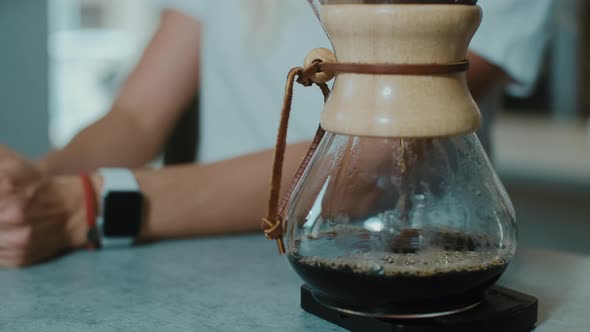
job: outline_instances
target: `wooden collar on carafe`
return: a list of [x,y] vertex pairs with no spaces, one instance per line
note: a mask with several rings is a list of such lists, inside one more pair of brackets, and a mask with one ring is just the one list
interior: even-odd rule
[[372,4],[418,4],[422,5],[433,4],[464,5],[476,5],[479,0],[390,0],[386,1],[382,0],[324,0],[322,5],[347,4],[361,4],[365,5]]

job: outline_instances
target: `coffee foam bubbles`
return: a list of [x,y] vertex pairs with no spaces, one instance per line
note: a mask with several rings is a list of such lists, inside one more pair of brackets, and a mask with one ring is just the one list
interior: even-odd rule
[[324,268],[336,270],[345,270],[360,274],[375,274],[392,277],[397,276],[414,276],[425,277],[439,274],[482,271],[504,267],[510,262],[511,254],[501,250],[477,251],[456,251],[439,248],[433,248],[413,253],[363,253],[334,258],[326,258],[314,256],[303,257],[296,254],[293,256],[298,263],[312,267]]

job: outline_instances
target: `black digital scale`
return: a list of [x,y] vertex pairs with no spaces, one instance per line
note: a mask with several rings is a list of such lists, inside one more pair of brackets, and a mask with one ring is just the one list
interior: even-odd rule
[[494,286],[488,290],[484,300],[477,306],[472,309],[463,312],[441,317],[418,319],[394,320],[347,314],[326,306],[317,301],[308,286],[304,285],[301,289],[301,307],[306,311],[320,318],[351,331],[366,332],[529,332],[534,329],[538,316],[538,300],[531,296],[498,286]]

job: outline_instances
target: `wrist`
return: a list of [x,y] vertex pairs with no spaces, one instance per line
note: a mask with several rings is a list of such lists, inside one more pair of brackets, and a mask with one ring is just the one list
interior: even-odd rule
[[151,206],[150,201],[150,197],[145,190],[148,178],[150,178],[146,175],[152,172],[148,171],[135,171],[134,174],[137,180],[142,191],[143,199],[143,203],[142,220],[139,233],[138,238],[139,243],[143,243],[152,241],[156,239],[156,234],[154,234],[154,231],[149,223],[150,217],[150,210]]
[[33,163],[38,172],[44,175],[50,175],[49,168],[49,164],[46,156],[42,159],[34,161]]
[[[86,214],[84,190],[79,176],[59,176],[53,178],[54,186],[64,205],[66,213],[65,235],[70,247],[75,248],[81,248],[86,246],[88,242],[87,238],[89,229]],[[97,174],[90,174],[89,176],[93,187],[96,206],[100,206],[98,200],[100,196],[100,192],[102,187],[102,178]]]

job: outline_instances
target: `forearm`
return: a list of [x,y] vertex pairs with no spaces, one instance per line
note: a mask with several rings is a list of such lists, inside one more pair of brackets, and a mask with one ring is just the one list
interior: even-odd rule
[[171,130],[193,100],[199,86],[201,43],[201,24],[190,17],[175,11],[166,11],[162,16],[160,26],[144,52],[139,62],[121,88],[111,110],[105,117],[88,127],[73,139],[64,149],[51,153],[39,163],[42,169],[46,170],[49,175],[74,173],[103,166],[139,167],[155,157],[160,151]]
[[[140,170],[136,174],[147,202],[144,226],[142,232],[142,238],[152,240],[190,236],[234,233],[258,230],[267,205],[270,181],[273,152],[270,150],[208,165],[196,165],[166,168],[161,170]],[[306,153],[309,143],[301,143],[289,146],[287,151],[283,176],[283,191],[287,187]]]
[[77,135],[62,149],[51,152],[38,163],[42,170],[49,175],[73,174],[106,166],[134,168],[140,167],[155,157],[160,149],[162,138],[155,135],[150,135],[131,117],[121,112],[121,114],[110,113],[100,120],[85,129]]
[[[272,149],[262,152],[207,165],[192,165],[169,167],[157,170],[137,170],[135,174],[144,197],[144,213],[140,240],[147,241],[206,235],[217,235],[255,231],[260,230],[261,219],[265,216],[268,199],[273,153]],[[69,248],[83,248],[87,243],[86,235],[88,230],[84,205],[84,193],[78,176],[69,175],[52,177],[53,196],[59,201],[62,210],[67,211],[65,244]],[[306,142],[288,146],[284,166],[282,192],[285,192],[307,151],[310,143]],[[97,199],[101,195],[103,181],[100,175],[94,173],[91,177]]]

